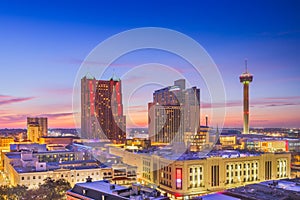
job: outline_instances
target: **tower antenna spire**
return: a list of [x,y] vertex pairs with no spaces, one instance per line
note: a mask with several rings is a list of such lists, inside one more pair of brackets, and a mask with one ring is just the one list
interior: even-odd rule
[[245,67],[246,73],[248,73],[247,60],[246,58],[245,60]]

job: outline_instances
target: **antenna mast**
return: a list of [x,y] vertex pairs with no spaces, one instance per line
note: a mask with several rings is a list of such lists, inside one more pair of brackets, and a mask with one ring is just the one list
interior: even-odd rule
[[247,63],[247,59],[245,59],[245,68],[247,74],[248,72]]

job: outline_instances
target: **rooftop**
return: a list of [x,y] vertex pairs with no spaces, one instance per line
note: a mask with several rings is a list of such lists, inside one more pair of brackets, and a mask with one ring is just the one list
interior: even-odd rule
[[74,170],[74,169],[78,170],[85,169],[89,169],[104,168],[107,166],[99,164],[94,160],[87,160],[83,161],[79,160],[76,161],[70,161],[58,163],[59,162],[52,162],[46,163],[46,169],[44,170],[36,170],[35,166],[25,166],[27,167],[19,166],[14,166],[14,169],[19,173],[42,172],[43,171],[53,171],[61,169],[70,170]]
[[204,196],[201,196],[193,198],[193,199],[198,200],[196,199],[201,200],[240,200],[240,198],[237,198],[225,195],[221,193],[217,193],[213,194],[209,194]]
[[295,182],[287,180],[283,180],[275,181],[276,182],[272,181],[266,181],[261,183],[262,185],[271,186],[275,186],[273,187],[278,188],[286,190],[298,192],[300,193],[300,180],[299,178],[299,182]]
[[90,182],[82,183],[77,183],[72,189],[67,192],[67,195],[78,197],[78,196],[83,197],[83,195],[86,200],[86,197],[94,199],[101,199],[103,194],[105,194],[105,196],[110,196],[109,199],[164,199],[170,199],[161,195],[160,197],[160,193],[154,189],[147,187],[142,186],[138,184],[134,184],[130,187],[126,187],[114,184],[112,184],[108,181],[104,180],[101,181]]
[[223,193],[226,195],[237,197],[243,199],[253,199],[268,200],[272,199],[281,200],[287,200],[285,199],[293,200],[300,199],[299,182],[296,182],[292,180],[281,180],[277,181],[268,181],[257,184],[253,184],[242,187],[237,188],[229,189]]
[[139,154],[152,155],[158,155],[167,159],[172,160],[195,160],[206,159],[212,157],[233,158],[242,157],[246,157],[259,156],[264,153],[262,152],[251,152],[244,150],[215,150],[211,151],[209,150],[204,150],[200,152],[184,152],[184,151],[177,153],[169,146],[166,146],[162,147],[157,147],[145,150],[143,150],[135,152],[135,153]]

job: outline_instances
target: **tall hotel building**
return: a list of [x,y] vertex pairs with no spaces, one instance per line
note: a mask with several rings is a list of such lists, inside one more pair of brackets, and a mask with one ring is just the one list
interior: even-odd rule
[[89,76],[86,76],[81,79],[81,134],[82,138],[91,139],[108,139],[114,143],[123,143],[126,138],[126,119],[123,113],[122,95],[121,86],[121,80],[114,76],[108,80],[97,80],[93,77]]
[[150,137],[152,142],[168,143],[175,142],[183,142],[185,132],[197,132],[199,126],[200,118],[200,89],[194,87],[187,89],[185,87],[185,79],[181,79],[175,81],[173,86],[170,86],[157,90],[153,93],[153,102],[148,103],[148,112],[149,114],[148,125]]

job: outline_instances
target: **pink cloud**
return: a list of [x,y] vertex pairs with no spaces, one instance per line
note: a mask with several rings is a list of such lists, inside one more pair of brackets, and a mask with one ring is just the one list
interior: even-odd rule
[[4,95],[0,95],[0,98],[10,98],[12,96]]
[[37,116],[39,117],[43,117],[54,118],[52,119],[56,118],[65,117],[73,116],[73,113],[71,112],[67,112],[65,113],[56,113],[42,114]]
[[45,94],[58,95],[72,94],[73,92],[73,88],[40,88],[35,91],[40,92]]
[[19,98],[5,97],[10,99],[0,100],[0,105],[5,105],[9,104],[22,102],[31,100],[35,98],[36,97],[23,97]]
[[[273,97],[261,98],[250,100],[250,106],[253,107],[266,107],[283,106],[300,105],[300,96],[293,96],[289,97]],[[201,108],[216,108],[223,107],[224,105],[225,104],[220,103],[213,103],[201,102]],[[235,107],[242,106],[243,104],[242,100],[232,100],[226,102],[225,105],[225,107]]]

